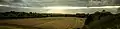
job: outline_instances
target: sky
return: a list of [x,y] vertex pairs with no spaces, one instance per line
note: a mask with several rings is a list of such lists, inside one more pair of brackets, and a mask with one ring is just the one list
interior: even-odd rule
[[[92,8],[87,8],[86,5],[88,2],[87,0],[0,0],[0,12],[5,12],[12,11],[25,12],[31,12],[44,13],[92,13],[97,11],[101,11],[104,9],[99,8],[94,8],[90,7]],[[116,8],[103,8],[106,10],[112,12],[112,13],[116,13]]]

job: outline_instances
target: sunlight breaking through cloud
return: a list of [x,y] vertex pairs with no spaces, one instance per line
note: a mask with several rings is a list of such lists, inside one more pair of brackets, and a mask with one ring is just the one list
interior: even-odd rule
[[[63,13],[61,14],[65,13],[63,14],[67,13],[71,14],[72,12],[72,14],[77,13],[91,13],[97,11],[102,11],[99,9],[104,9],[108,11],[115,13],[117,8],[119,8],[120,6],[107,6],[95,7],[79,7],[67,6],[55,6],[43,7],[23,7],[17,6],[5,5],[0,5],[0,6],[5,7],[15,8],[19,8],[24,10],[25,9],[29,12],[35,12],[40,13],[38,12],[45,13]],[[21,11],[20,9],[19,11]],[[27,10],[28,9],[30,10]],[[96,10],[95,11],[95,9],[96,9]],[[109,9],[110,10],[108,10],[108,9]]]

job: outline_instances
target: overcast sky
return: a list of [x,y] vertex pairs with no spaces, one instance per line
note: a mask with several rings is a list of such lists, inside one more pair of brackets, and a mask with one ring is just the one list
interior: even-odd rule
[[[70,9],[62,10],[56,9],[52,10],[54,9],[50,10],[52,9],[44,9],[41,7],[46,7],[59,6],[64,6],[62,7],[66,6],[70,7],[68,6],[77,7],[85,7],[88,2],[87,0],[0,0],[0,12],[13,11],[17,11],[24,12],[22,11],[27,12],[35,12],[39,13],[43,12],[44,13],[48,12],[52,12],[56,11],[54,12],[59,11],[63,13],[63,10],[65,14],[66,13],[79,13],[77,12],[84,13],[91,13],[96,11],[100,11],[100,9]],[[108,10],[107,8],[107,12],[108,11],[115,13],[116,13],[116,9],[110,9]]]

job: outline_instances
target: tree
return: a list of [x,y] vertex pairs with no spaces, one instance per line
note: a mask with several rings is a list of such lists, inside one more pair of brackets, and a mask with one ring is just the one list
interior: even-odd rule
[[0,0],[0,2],[4,2],[4,0]]
[[97,11],[93,14],[100,15],[102,13],[98,11]]

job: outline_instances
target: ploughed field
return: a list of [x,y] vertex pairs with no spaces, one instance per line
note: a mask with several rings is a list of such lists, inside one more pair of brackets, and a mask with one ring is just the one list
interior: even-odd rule
[[69,17],[48,17],[44,18],[31,18],[17,19],[10,19],[4,20],[0,20],[0,28],[6,28],[19,29],[69,29],[82,28],[84,26],[85,18]]

